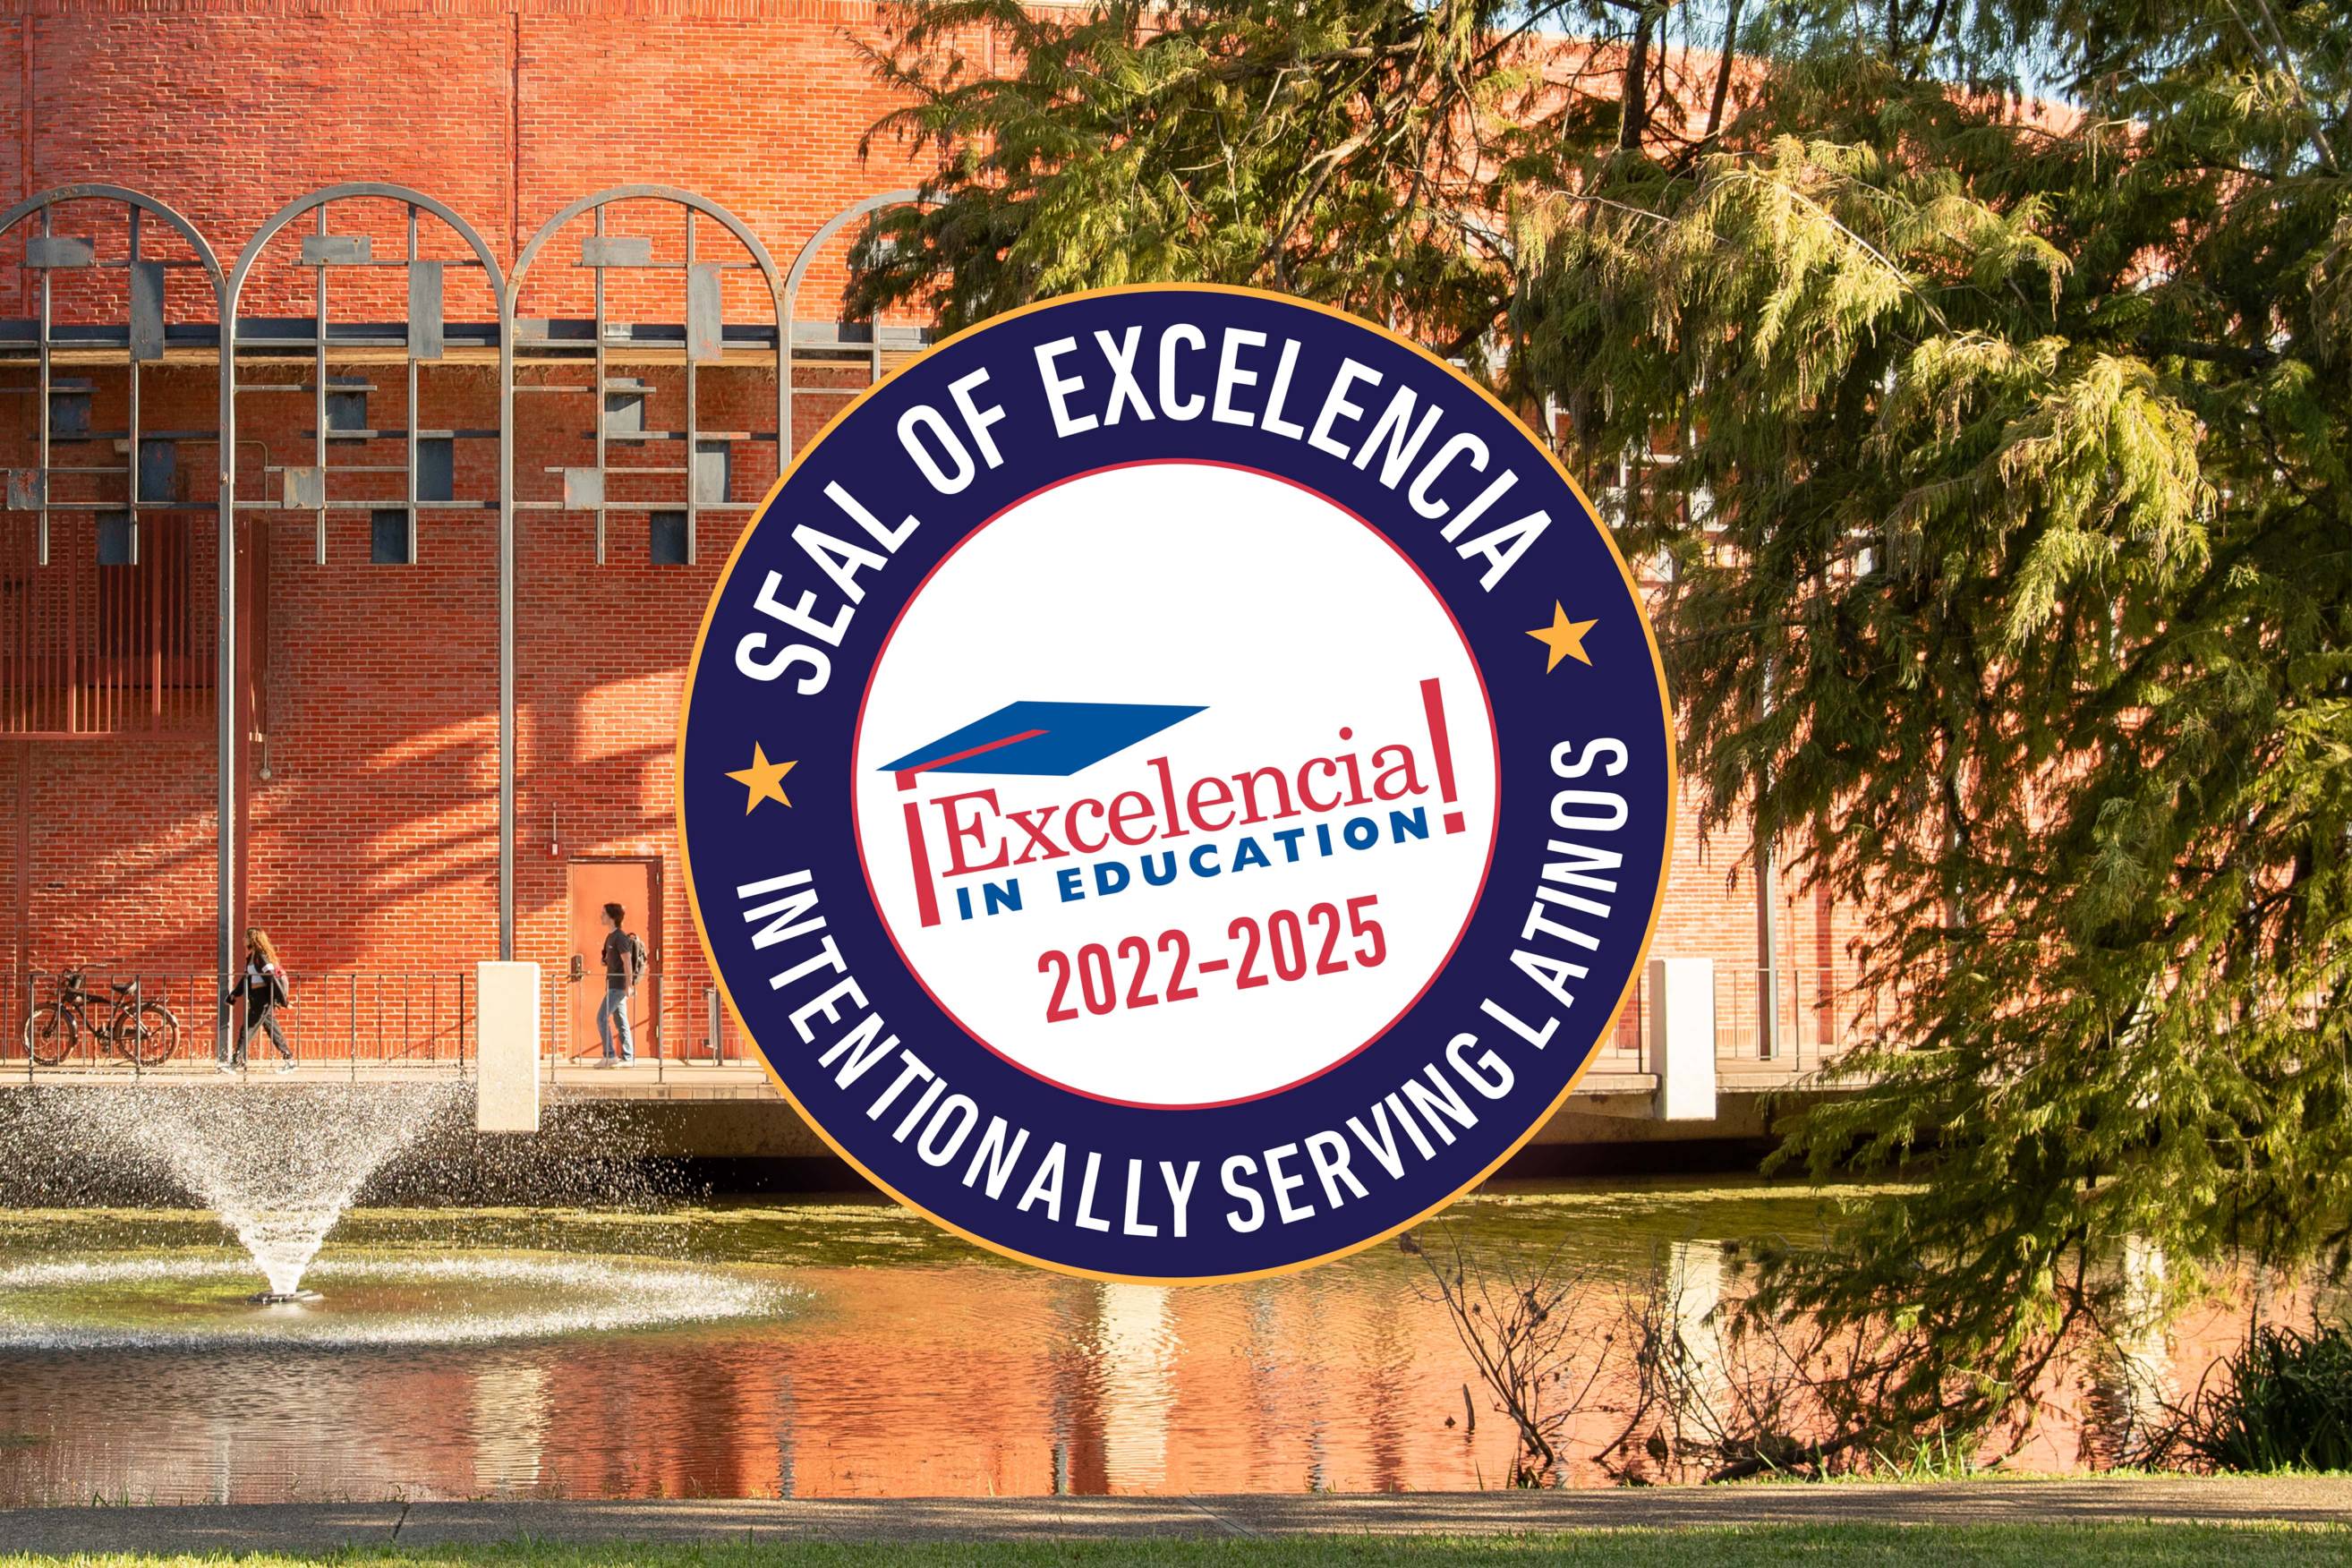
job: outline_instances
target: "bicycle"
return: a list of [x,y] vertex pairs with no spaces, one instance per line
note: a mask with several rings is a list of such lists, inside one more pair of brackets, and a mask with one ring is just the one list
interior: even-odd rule
[[104,1044],[117,1055],[142,1067],[159,1066],[177,1053],[180,1023],[162,1000],[140,1000],[138,981],[112,982],[112,1012],[102,1024],[92,1024],[89,1014],[91,1001],[83,969],[70,969],[60,974],[57,1000],[35,1008],[25,1022],[24,1039],[29,1058],[36,1066],[58,1066],[72,1052],[82,1034]]

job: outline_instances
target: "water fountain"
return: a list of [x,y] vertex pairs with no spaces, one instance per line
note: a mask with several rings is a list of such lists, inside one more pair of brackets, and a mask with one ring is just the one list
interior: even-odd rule
[[762,1316],[776,1311],[793,1294],[766,1281],[697,1266],[625,1259],[460,1252],[446,1256],[331,1256],[318,1266],[325,1289],[257,1306],[239,1260],[119,1254],[0,1265],[0,1355],[53,1352],[173,1352],[214,1356],[233,1352],[283,1356],[366,1350],[436,1351]]
[[775,1310],[791,1292],[774,1284],[679,1262],[563,1256],[564,1245],[525,1252],[464,1247],[320,1257],[331,1233],[364,1192],[524,1203],[551,1194],[571,1204],[584,1191],[625,1206],[631,1197],[656,1198],[630,1137],[597,1107],[575,1107],[537,1138],[503,1139],[473,1132],[471,1085],[456,1078],[412,1083],[274,1085],[155,1083],[16,1090],[0,1121],[0,1166],[16,1173],[16,1203],[90,1212],[94,1237],[107,1231],[107,1205],[192,1198],[241,1245],[245,1258],[222,1258],[215,1248],[155,1248],[160,1224],[142,1215],[136,1248],[42,1258],[0,1266],[0,1350],[452,1344],[750,1316]]
[[267,1284],[255,1301],[278,1305],[303,1299],[302,1279],[337,1220],[374,1173],[447,1115],[466,1089],[455,1079],[422,1084],[292,1086],[256,1091],[235,1086],[130,1085],[53,1089],[32,1107],[32,1125],[19,1127],[18,1142],[50,1133],[58,1148],[121,1166],[160,1173],[210,1209],[244,1246]]
[[137,1089],[116,1115],[125,1135],[214,1212],[236,1234],[268,1282],[256,1301],[280,1304],[304,1298],[301,1279],[333,1226],[371,1174],[417,1137],[457,1099],[463,1085],[452,1081],[416,1086],[302,1087],[256,1094],[217,1089]]

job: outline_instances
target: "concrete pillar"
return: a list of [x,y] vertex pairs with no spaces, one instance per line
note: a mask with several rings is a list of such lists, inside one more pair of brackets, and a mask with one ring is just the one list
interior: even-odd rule
[[1717,1114],[1715,978],[1712,960],[1704,958],[1654,958],[1649,963],[1648,991],[1650,1066],[1658,1078],[1654,1115],[1671,1121],[1713,1121]]
[[478,1032],[477,1128],[485,1132],[537,1132],[541,1115],[541,971],[538,963],[520,962],[483,962],[478,964]]

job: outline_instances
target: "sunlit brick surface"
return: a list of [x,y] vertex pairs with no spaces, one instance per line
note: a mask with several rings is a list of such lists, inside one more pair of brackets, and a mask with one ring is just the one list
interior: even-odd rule
[[[0,179],[10,198],[82,180],[130,184],[179,208],[229,264],[276,210],[321,185],[359,178],[415,186],[471,222],[503,268],[563,205],[618,183],[683,186],[732,211],[783,266],[822,222],[860,197],[917,183],[922,165],[887,135],[861,160],[856,142],[887,109],[852,42],[878,36],[874,8],[852,0],[752,4],[463,0],[320,5],[205,0],[38,0],[0,22],[0,45],[19,79],[0,99]],[[373,565],[366,510],[331,512],[322,567],[309,512],[247,510],[249,570],[266,574],[266,634],[245,868],[247,906],[299,973],[465,971],[497,947],[495,513],[423,513],[414,565]],[[701,1039],[708,974],[690,929],[672,817],[673,749],[680,687],[695,629],[743,513],[703,515],[698,565],[650,565],[646,512],[615,510],[601,568],[588,513],[520,512],[518,953],[560,973],[572,957],[564,866],[574,856],[654,855],[663,863],[663,928],[646,933],[661,968],[671,1042]],[[0,742],[0,896],[9,899],[17,973],[78,962],[186,976],[212,966],[214,761],[207,717],[185,734]],[[1686,808],[1655,952],[1717,961],[1725,1051],[1754,1052],[1756,910],[1738,837],[1701,844]],[[1812,1052],[1846,1031],[1849,914],[1782,890],[1783,1051]],[[519,398],[515,487],[524,500],[560,497],[555,468],[593,462],[593,405],[583,397]],[[269,494],[261,464],[310,462],[309,396],[242,398],[246,499]],[[772,369],[725,363],[699,369],[698,424],[707,430],[773,428]],[[417,424],[430,428],[496,426],[496,371],[451,363],[426,368]],[[215,382],[208,365],[171,363],[142,373],[146,427],[213,426]],[[243,316],[307,316],[314,273],[295,264],[307,216],[271,245],[239,303]],[[520,315],[586,316],[590,274],[575,266],[583,219],[535,261]],[[339,319],[396,321],[405,309],[403,271],[338,273]],[[678,272],[614,278],[607,314],[620,321],[679,321]],[[121,320],[120,272],[63,281],[58,320]],[[399,255],[405,216],[393,203],[338,205],[335,226]],[[682,254],[677,208],[615,208],[614,230],[648,236],[658,258]],[[33,311],[19,230],[0,241],[0,313]],[[372,426],[404,423],[405,369],[367,364]],[[455,494],[495,496],[495,443],[458,442]],[[31,465],[31,398],[0,404],[0,466]],[[213,521],[190,511],[190,604],[210,614]],[[730,496],[756,501],[775,477],[772,446],[738,446]],[[765,322],[770,306],[755,272],[727,274],[727,319]],[[803,317],[837,315],[843,244],[811,276]],[[212,319],[198,273],[173,272],[166,303],[174,321]],[[635,369],[656,384],[648,423],[667,428],[683,415],[676,366]],[[492,314],[480,273],[450,269],[450,321]],[[210,450],[188,444],[177,468],[178,498],[208,500]],[[119,210],[84,205],[69,226],[121,255]],[[120,369],[97,372],[93,426],[119,428]],[[397,500],[397,474],[337,480],[337,499]],[[337,444],[336,462],[401,463],[400,443]],[[803,395],[793,436],[804,442],[842,399]],[[669,501],[660,481],[613,479],[621,505]],[[427,221],[421,253],[453,259],[467,254],[456,234]],[[741,247],[704,223],[698,258],[737,260]],[[240,373],[247,383],[308,377],[300,362]],[[94,548],[86,535],[59,529],[58,557]],[[0,567],[11,595],[37,569],[21,563]],[[682,463],[677,447],[640,448],[646,463]],[[151,226],[149,254],[186,254]],[[861,385],[856,369],[803,377]]]

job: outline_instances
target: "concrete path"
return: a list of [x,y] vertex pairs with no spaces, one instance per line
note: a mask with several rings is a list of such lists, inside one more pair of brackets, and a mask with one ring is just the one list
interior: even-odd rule
[[2352,1525],[2352,1479],[2166,1479],[1974,1482],[1939,1485],[1833,1484],[1522,1492],[934,1500],[797,1500],[775,1501],[547,1501],[209,1505],[0,1510],[0,1551],[61,1555],[103,1552],[326,1551],[343,1544],[427,1545],[516,1540],[672,1542],[756,1539],[871,1540],[1205,1538],[1323,1533],[1484,1533],[1545,1530],[1779,1523],[2287,1522]]

